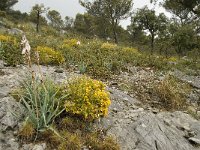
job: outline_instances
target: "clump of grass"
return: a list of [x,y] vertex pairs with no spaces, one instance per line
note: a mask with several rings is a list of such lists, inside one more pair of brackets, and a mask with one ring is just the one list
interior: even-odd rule
[[81,149],[82,144],[81,140],[80,135],[79,135],[76,133],[73,134],[66,131],[64,131],[62,135],[64,138],[63,142],[59,145],[58,150],[77,150]]
[[[38,140],[40,141],[44,141],[48,143],[48,145],[49,149],[53,149],[57,146],[61,144],[63,139],[62,137],[57,135],[56,133],[51,130],[45,130],[38,135]],[[54,127],[54,131],[55,129],[57,127]]]
[[111,136],[109,136],[105,138],[102,145],[101,144],[101,148],[98,150],[120,150],[120,147],[116,140]]
[[33,140],[34,136],[35,136],[36,132],[34,125],[30,122],[25,122],[24,124],[18,133],[18,137],[22,140],[25,141],[29,141]]
[[18,88],[13,90],[12,90],[10,94],[17,102],[19,102],[21,98],[21,94],[22,96],[24,91],[22,90],[24,89]]
[[86,122],[83,121],[75,117],[74,118],[70,117],[66,117],[62,119],[58,126],[59,126],[60,129],[67,130],[71,132],[74,132],[79,129],[80,130],[84,131],[87,127],[86,126]]
[[195,112],[189,109],[187,111],[188,115],[189,114],[194,118],[198,120],[200,119],[200,116]]
[[155,93],[159,98],[160,104],[163,109],[168,110],[182,110],[187,108],[187,103],[185,95],[188,93],[189,93],[190,89],[189,85],[185,84],[186,83],[181,83],[179,80],[174,77],[169,75],[162,81],[157,85],[155,87]]
[[88,148],[96,150],[120,150],[120,147],[116,140],[111,136],[103,137],[100,138],[98,133],[96,132],[94,133],[88,134],[86,137],[86,141],[85,143]]

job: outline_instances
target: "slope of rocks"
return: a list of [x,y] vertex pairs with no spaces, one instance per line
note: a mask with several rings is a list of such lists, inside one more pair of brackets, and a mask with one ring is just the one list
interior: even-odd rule
[[[115,136],[120,144],[122,150],[200,150],[200,121],[193,118],[188,114],[180,111],[174,112],[160,112],[156,109],[144,107],[142,103],[136,99],[128,95],[128,94],[114,88],[108,88],[111,94],[112,103],[110,107],[110,112],[107,118],[103,118],[98,124],[98,126],[105,128],[107,133]],[[23,79],[28,72],[28,68],[21,66],[14,68],[4,67],[0,65],[0,72],[1,70],[0,79],[0,150],[42,150],[46,148],[45,143],[38,145],[30,144],[21,146],[17,141],[17,137],[15,135],[20,125],[21,119],[19,116],[23,116],[20,111],[21,107],[10,95],[11,91],[19,86],[19,81]],[[54,67],[46,67],[42,66],[42,71],[46,74],[50,75],[56,82],[61,83],[71,76],[76,75],[65,71],[55,71],[58,69]],[[36,72],[38,71],[36,66],[32,67]]]

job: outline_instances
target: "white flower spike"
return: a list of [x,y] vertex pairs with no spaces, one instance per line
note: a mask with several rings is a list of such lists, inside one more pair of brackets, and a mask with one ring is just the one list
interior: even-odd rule
[[82,43],[79,41],[77,41],[77,45],[80,45]]
[[21,41],[22,48],[23,47],[22,51],[22,55],[28,54],[26,55],[30,56],[30,52],[31,48],[29,42],[24,34]]

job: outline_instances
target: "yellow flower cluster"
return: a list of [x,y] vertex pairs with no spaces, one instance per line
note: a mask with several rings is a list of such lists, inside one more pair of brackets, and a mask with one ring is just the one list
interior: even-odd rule
[[45,64],[50,64],[57,65],[63,63],[65,60],[61,52],[55,50],[49,47],[43,46],[45,47],[41,46],[38,46],[36,49],[36,51],[38,51],[40,59],[40,63]]
[[113,50],[118,46],[115,44],[107,43],[103,43],[101,47],[101,49],[104,49]]
[[79,77],[75,79],[68,83],[67,90],[66,90],[69,95],[68,99],[66,99],[65,106],[67,112],[81,116],[85,119],[88,120],[93,120],[107,115],[108,113],[108,108],[111,103],[111,101],[109,97],[109,93],[106,91],[105,86],[101,81],[94,80],[85,76],[81,77]]
[[10,42],[14,44],[15,46],[17,42],[16,43],[16,39],[10,36],[0,35],[0,42],[6,42],[6,43]]
[[179,60],[175,57],[170,57],[168,60],[168,61],[173,62],[177,62]]
[[123,52],[127,53],[138,54],[139,55],[140,54],[137,49],[128,47],[126,47],[122,49],[123,51]]
[[62,48],[66,48],[77,47],[78,46],[77,42],[78,44],[78,40],[76,39],[65,39],[63,42]]

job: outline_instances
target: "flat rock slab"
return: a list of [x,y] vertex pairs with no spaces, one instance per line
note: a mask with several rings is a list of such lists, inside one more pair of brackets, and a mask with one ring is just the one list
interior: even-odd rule
[[179,79],[184,82],[186,82],[196,88],[200,89],[200,76],[195,76],[187,75],[180,71],[177,70],[171,74],[173,75]]
[[[162,112],[156,111],[155,115],[152,109],[146,110],[141,107],[141,103],[136,99],[121,91],[116,89],[108,88],[111,94],[112,103],[109,109],[109,114],[107,118],[103,118],[98,124],[103,127],[107,128],[108,134],[114,135],[118,140],[121,146],[121,150],[200,150],[199,144],[200,134],[200,121],[196,120],[189,115],[185,113],[181,112]],[[26,67],[10,68],[6,68],[2,69],[6,75],[0,76],[0,150],[13,150],[18,149],[18,145],[14,138],[13,133],[9,135],[8,131],[13,132],[18,124],[20,118],[14,115],[20,115],[20,110],[19,103],[15,101],[12,97],[9,97],[9,92],[15,87],[19,86],[18,80],[23,79],[29,71]],[[41,66],[41,70],[45,76],[51,76],[55,82],[60,83],[71,77],[77,76],[77,74],[70,74],[63,69],[63,72],[57,73],[54,71],[58,68],[52,67],[47,67]],[[45,149],[46,145],[32,145],[24,145],[23,149],[40,150]],[[191,79],[187,79],[187,81],[195,86],[200,88],[200,85],[196,78],[191,83]],[[38,73],[38,66],[33,66],[33,70]]]
[[[100,125],[107,129],[108,134],[116,136],[119,142],[122,150],[196,150],[200,149],[200,147],[194,146],[189,139],[194,136],[198,139],[200,136],[200,121],[196,120],[189,115],[180,111],[171,113],[172,112],[158,112],[155,114],[150,110],[145,110],[136,105],[138,102],[137,100],[129,96],[118,90],[114,89],[109,89],[111,92],[112,104],[111,102],[109,117],[102,119]],[[186,136],[190,136],[187,139]]]
[[[142,150],[195,150],[200,149],[200,148],[193,146],[189,139],[185,138],[186,132],[188,132],[183,130],[180,128],[179,120],[178,123],[173,122],[173,119],[178,121],[177,117],[168,118],[168,123],[166,123],[166,118],[161,118],[162,115],[156,115],[150,112],[143,111],[137,112],[130,111],[127,114],[119,113],[113,117],[107,117],[109,118],[102,120],[102,124],[107,126],[108,127],[109,127],[108,133],[112,135],[116,136],[121,146],[121,149],[126,150],[135,150],[133,149]],[[191,127],[191,130],[196,130],[200,131],[200,129],[195,128]],[[200,126],[200,122],[196,122],[199,126]],[[191,126],[193,123],[195,122],[191,122]]]
[[7,131],[6,134],[5,134],[0,131],[0,150],[19,150],[19,145],[15,137],[14,137],[12,132],[14,131]]
[[0,86],[0,99],[5,97],[9,95],[10,91],[10,88],[6,86]]

